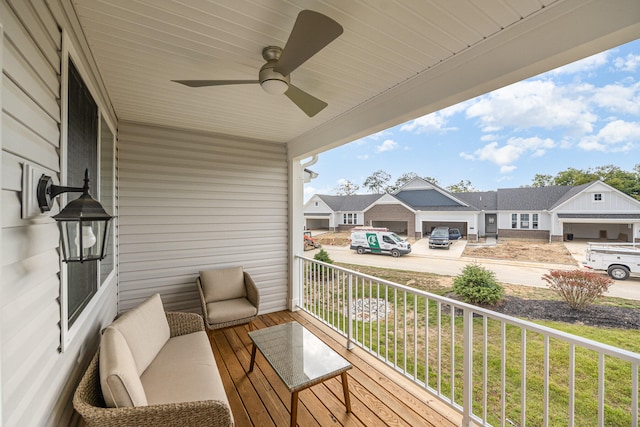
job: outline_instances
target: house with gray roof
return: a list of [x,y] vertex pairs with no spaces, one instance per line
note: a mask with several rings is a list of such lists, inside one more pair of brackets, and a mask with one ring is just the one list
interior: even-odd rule
[[437,185],[416,177],[393,194],[345,196],[313,196],[330,203],[339,201],[341,207],[358,203],[358,224],[341,223],[343,228],[359,225],[386,227],[393,231],[418,238],[428,235],[436,226],[447,226],[457,228],[471,241],[489,235],[511,238],[543,239],[553,241],[572,239],[640,241],[640,202],[603,182],[597,181],[578,186],[564,186],[505,188],[494,191],[458,193],[452,193]]
[[322,195],[316,194],[307,201],[304,206],[305,229],[325,229],[333,231],[344,229],[349,229],[355,226],[361,226],[365,224],[364,219],[364,211],[381,197],[381,194],[362,194],[345,196],[327,195]]

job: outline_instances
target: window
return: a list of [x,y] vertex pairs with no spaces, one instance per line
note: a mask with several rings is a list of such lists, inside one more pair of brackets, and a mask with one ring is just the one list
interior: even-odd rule
[[314,204],[315,207],[318,207],[319,206],[319,202],[317,201],[315,201]]
[[[64,120],[61,125],[61,143],[60,156],[61,166],[60,181],[63,186],[83,187],[84,170],[88,168],[92,198],[98,199],[109,214],[115,215],[115,133],[107,117],[103,115],[90,80],[85,79],[86,73],[67,35],[63,33],[61,110]],[[98,297],[115,276],[116,257],[115,246],[115,226],[112,226],[107,243],[106,259],[96,262],[63,264],[61,269],[60,316],[61,343],[60,351],[64,352],[75,336],[95,310]],[[78,193],[61,194],[59,206],[65,206],[69,201],[79,197]]]
[[520,228],[523,229],[529,229],[529,214],[520,214]]
[[537,214],[532,214],[532,229],[538,229],[539,227],[539,215]]
[[355,213],[344,213],[343,216],[343,224],[354,225],[358,224],[357,223],[357,214]]
[[[98,107],[72,61],[69,58],[68,69],[68,100],[67,113],[66,186],[83,187],[84,170],[88,168],[91,188],[95,189],[98,182],[97,176],[98,144]],[[67,318],[69,326],[73,325],[82,311],[98,290],[98,262],[87,262],[85,263],[68,263],[67,268]],[[73,195],[68,197],[78,197]]]
[[517,229],[518,227],[518,214],[513,213],[511,216],[511,228],[513,229]]
[[602,202],[603,200],[602,194],[600,193],[595,193],[593,198],[594,202]]

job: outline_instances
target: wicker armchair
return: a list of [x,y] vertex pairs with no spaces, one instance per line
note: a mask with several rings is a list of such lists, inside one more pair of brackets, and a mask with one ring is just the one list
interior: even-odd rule
[[248,323],[252,326],[252,322],[258,315],[260,303],[260,296],[259,291],[251,276],[240,267],[201,271],[199,276],[196,280],[197,287],[199,292],[205,324],[211,330]]
[[[122,427],[155,426],[173,426],[177,427],[190,426],[233,426],[230,408],[222,402],[213,400],[175,403],[134,407],[112,408],[107,408],[104,401],[101,390],[99,371],[99,350],[92,360],[79,385],[74,395],[73,405],[76,410],[83,418],[88,426]],[[202,319],[198,314],[190,313],[166,312],[167,318],[169,324],[171,337],[205,330]]]

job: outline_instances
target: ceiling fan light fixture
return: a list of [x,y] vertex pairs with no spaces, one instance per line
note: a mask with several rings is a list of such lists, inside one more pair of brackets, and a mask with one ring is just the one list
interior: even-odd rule
[[270,80],[265,80],[260,83],[263,90],[270,94],[277,95],[284,94],[288,90],[289,86],[287,82],[282,80],[276,79],[268,79]]

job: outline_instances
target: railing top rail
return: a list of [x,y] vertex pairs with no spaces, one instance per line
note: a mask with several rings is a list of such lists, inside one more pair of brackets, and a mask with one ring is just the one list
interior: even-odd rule
[[356,276],[395,288],[412,294],[421,296],[465,310],[468,310],[487,317],[496,320],[512,325],[521,327],[531,332],[538,333],[567,342],[607,355],[613,356],[630,362],[640,366],[640,354],[581,337],[560,331],[555,329],[486,309],[438,295],[358,272],[346,268],[323,262],[307,257],[296,255],[297,258],[308,261]]

